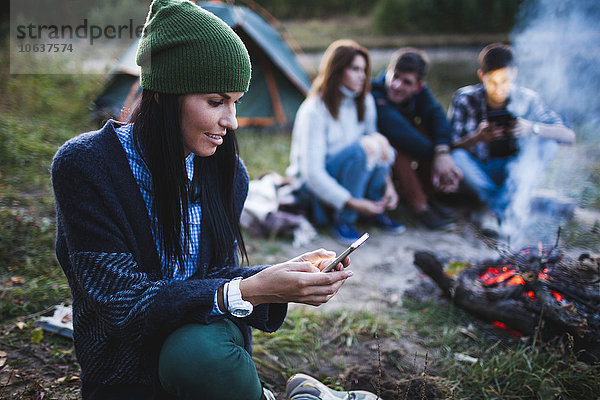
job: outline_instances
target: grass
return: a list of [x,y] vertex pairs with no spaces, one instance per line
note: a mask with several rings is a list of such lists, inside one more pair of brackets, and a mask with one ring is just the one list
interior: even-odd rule
[[[471,317],[461,310],[455,308],[449,304],[429,301],[422,303],[404,298],[404,308],[408,310],[405,321],[423,337],[430,339],[428,345],[441,349],[440,358],[432,360],[434,370],[449,381],[455,388],[454,396],[461,399],[536,399],[540,398],[581,399],[596,399],[600,385],[600,364],[589,365],[578,361],[576,352],[569,340],[556,340],[546,344],[535,338],[519,339],[490,326],[476,322],[474,327]],[[478,360],[473,363],[456,360],[455,354],[465,354]]]
[[0,280],[2,287],[0,294],[0,321],[37,312],[57,303],[63,302],[69,298],[70,294],[66,279],[59,266],[54,253],[54,247],[55,229],[53,221],[49,219],[36,220],[22,211],[0,210]]
[[346,349],[351,352],[357,352],[360,347],[360,343],[376,337],[397,338],[402,334],[399,325],[389,317],[377,315],[367,312],[355,312],[348,310],[325,313],[316,312],[304,307],[296,307],[289,311],[283,326],[274,335],[254,330],[253,357],[261,375],[270,376],[276,375],[282,383],[292,374],[303,371],[322,376],[322,370],[344,370],[346,365],[344,360],[334,360],[336,355],[340,354],[340,349]]
[[[384,315],[364,312],[343,311],[323,314],[304,309],[295,309],[290,312],[283,326],[276,334],[254,333],[254,358],[260,372],[266,375],[279,375],[282,382],[293,373],[300,371],[317,374],[321,371],[338,368],[342,371],[354,365],[336,361],[336,355],[345,349],[349,353],[365,352],[360,345],[375,338],[394,341],[409,337],[426,348],[426,353],[413,356],[428,359],[427,375],[443,378],[436,381],[441,398],[478,399],[597,399],[600,388],[600,364],[588,364],[578,361],[572,342],[565,338],[545,343],[538,338],[522,339],[486,324],[476,321],[466,313],[445,302],[432,298],[423,302],[404,298],[403,307]],[[424,370],[414,370],[413,362],[395,359],[396,367],[406,379],[416,379],[423,375]],[[458,360],[456,354],[472,356],[475,362]],[[344,386],[334,377],[330,377],[330,387]],[[377,351],[371,349],[372,357],[376,359]]]
[[290,132],[281,130],[270,132],[263,132],[251,129],[243,129],[236,132],[240,149],[240,154],[244,161],[249,171],[250,179],[254,179],[259,178],[261,174],[272,171],[284,176],[289,160],[289,153],[291,138]]
[[91,129],[92,125],[85,117],[95,81],[88,76],[68,75],[6,75],[3,83],[5,94],[1,103],[2,111],[0,115],[0,158],[2,162],[0,205],[31,207],[48,214],[52,207],[49,174],[50,163],[53,155],[61,144],[76,133]]

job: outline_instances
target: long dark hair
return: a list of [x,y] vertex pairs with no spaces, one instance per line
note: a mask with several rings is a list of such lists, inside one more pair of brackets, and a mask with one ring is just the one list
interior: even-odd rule
[[212,265],[221,266],[234,262],[236,243],[242,257],[248,259],[234,202],[235,178],[238,171],[239,161],[237,140],[233,131],[228,130],[223,142],[211,157],[194,157],[194,175],[188,190],[183,139],[181,131],[180,95],[158,93],[148,90],[143,90],[140,101],[132,115],[134,143],[145,162],[152,176],[154,199],[153,208],[158,221],[153,227],[168,261],[176,258],[181,267],[187,255],[181,243],[189,243],[188,207],[189,203],[199,200],[202,208],[203,229],[209,230],[201,236],[211,238],[210,261]]
[[339,88],[340,87],[345,69],[351,65],[356,55],[362,56],[366,63],[366,74],[365,85],[355,100],[359,121],[363,121],[365,112],[365,99],[366,95],[370,90],[370,59],[368,50],[354,41],[349,39],[342,39],[334,42],[327,48],[322,58],[319,68],[319,73],[312,84],[310,92],[311,96],[315,94],[320,95],[333,118],[337,120],[339,114],[339,110],[343,95]]

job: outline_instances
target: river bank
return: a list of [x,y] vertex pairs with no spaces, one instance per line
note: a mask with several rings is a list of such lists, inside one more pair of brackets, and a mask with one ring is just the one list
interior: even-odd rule
[[296,43],[304,52],[317,52],[322,51],[332,42],[337,39],[346,38],[355,40],[367,48],[381,48],[392,49],[407,46],[430,48],[451,46],[452,47],[463,47],[478,46],[492,42],[509,40],[507,34],[474,33],[470,34],[402,34],[386,35],[379,32],[374,27],[370,16],[347,16],[327,19],[294,20],[280,21],[281,29],[289,34],[291,41]]

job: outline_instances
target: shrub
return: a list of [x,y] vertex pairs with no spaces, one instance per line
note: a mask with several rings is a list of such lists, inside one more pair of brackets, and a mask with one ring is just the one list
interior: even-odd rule
[[493,33],[510,31],[514,24],[516,15],[523,0],[509,0],[494,2],[483,0],[379,0],[373,11],[373,24],[381,31],[385,33],[410,32],[449,32],[456,33],[479,32]]
[[[351,14],[358,15],[362,15],[369,14],[372,8],[372,3],[359,0],[330,0],[326,1],[316,0],[305,0],[300,2],[296,0],[260,0],[255,2],[264,8],[277,18],[282,19],[326,18]],[[240,4],[247,3],[251,9],[252,1],[241,1]]]

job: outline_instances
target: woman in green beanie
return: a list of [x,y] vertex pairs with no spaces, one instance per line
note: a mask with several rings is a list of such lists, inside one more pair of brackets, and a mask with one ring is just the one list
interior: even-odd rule
[[251,327],[271,332],[279,328],[285,318],[288,302],[319,305],[328,301],[352,273],[342,268],[349,264],[348,258],[331,273],[319,272],[335,254],[321,248],[280,264],[269,266],[240,267],[237,257],[248,260],[238,220],[248,191],[248,174],[236,151],[236,105],[248,88],[251,74],[250,58],[241,40],[223,21],[190,2],[181,0],[154,0],[139,45],[137,61],[141,68],[142,99],[128,124],[111,120],[100,130],[79,135],[63,145],[53,159],[52,176],[57,212],[57,256],[69,282],[73,298],[74,344],[80,366],[83,399],[261,399],[269,393],[262,386],[251,357]]

